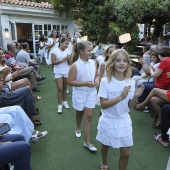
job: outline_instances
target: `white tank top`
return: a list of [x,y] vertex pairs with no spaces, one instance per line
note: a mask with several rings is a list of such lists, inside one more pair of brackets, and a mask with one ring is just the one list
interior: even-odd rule
[[[77,69],[76,81],[83,82],[91,81],[93,82],[95,81],[96,69],[96,65],[94,60],[90,59],[86,62],[84,61],[79,57],[77,61],[75,62]],[[95,88],[96,87],[92,88],[86,86],[82,86],[80,87],[74,87],[75,91],[76,89],[79,90],[94,90]]]

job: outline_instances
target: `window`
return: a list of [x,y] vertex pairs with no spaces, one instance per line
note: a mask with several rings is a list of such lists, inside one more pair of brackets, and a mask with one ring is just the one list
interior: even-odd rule
[[34,25],[35,36],[35,40],[39,40],[39,38],[42,34],[43,35],[42,25]]
[[53,30],[57,30],[58,37],[60,34],[60,25],[53,25]]
[[52,29],[51,24],[44,24],[44,33],[45,35],[50,36]]

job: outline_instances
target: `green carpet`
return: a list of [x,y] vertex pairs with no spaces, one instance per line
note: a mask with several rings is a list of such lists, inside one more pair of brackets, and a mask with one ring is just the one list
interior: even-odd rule
[[[41,96],[43,98],[35,104],[40,110],[40,115],[35,117],[43,121],[43,125],[35,128],[38,130],[48,130],[48,135],[43,139],[36,144],[31,144],[32,151],[31,162],[33,170],[100,170],[99,165],[101,161],[100,144],[99,142],[95,140],[97,129],[96,129],[99,116],[100,112],[100,108],[97,106],[93,114],[93,126],[91,136],[91,141],[98,149],[97,153],[92,153],[83,147],[83,135],[78,140],[75,136],[74,132],[76,127],[75,118],[75,111],[72,107],[71,102],[71,86],[70,89],[70,94],[68,94],[68,100],[71,107],[70,109],[64,109],[61,115],[57,114],[57,99],[56,94],[57,90],[56,86],[51,69],[43,65],[41,68],[41,75],[47,76],[46,80],[44,85],[38,86],[38,88],[42,91],[36,94]],[[168,160],[170,151],[170,147],[165,147],[161,145],[153,140],[153,134],[161,130],[150,128],[153,120],[149,113],[138,112],[133,109],[130,113],[132,119],[133,125],[134,146],[131,149],[131,153],[129,162],[128,166],[128,170],[165,170]],[[119,150],[110,148],[108,156],[109,170],[118,170]]]

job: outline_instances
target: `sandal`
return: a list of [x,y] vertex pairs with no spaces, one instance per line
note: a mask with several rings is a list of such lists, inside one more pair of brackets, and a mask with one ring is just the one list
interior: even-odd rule
[[45,83],[43,82],[39,81],[41,82],[37,82],[37,85],[43,85]]
[[104,165],[101,163],[100,169],[103,170],[108,170],[108,165]]
[[44,123],[39,120],[34,120],[33,123],[35,126],[38,126],[43,124]]
[[[45,137],[47,135],[48,131],[45,130],[44,132],[35,131],[37,132],[33,135],[32,134],[31,141],[31,142],[36,143],[41,139]],[[40,134],[41,134],[41,135],[40,136]]]
[[166,142],[162,140],[161,134],[154,134],[153,136],[155,140],[161,144],[166,147],[169,146],[169,142]]
[[35,100],[37,101],[41,100],[41,97],[39,96],[34,96]]
[[35,114],[35,116],[40,114],[40,112],[38,108],[35,108],[34,116]]

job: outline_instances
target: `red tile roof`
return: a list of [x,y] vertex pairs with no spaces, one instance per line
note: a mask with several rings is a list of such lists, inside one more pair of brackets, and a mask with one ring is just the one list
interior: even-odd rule
[[36,3],[34,2],[19,0],[0,0],[0,3],[3,4],[12,4],[22,6],[26,6],[36,8],[51,9],[53,9],[53,6],[47,2]]

